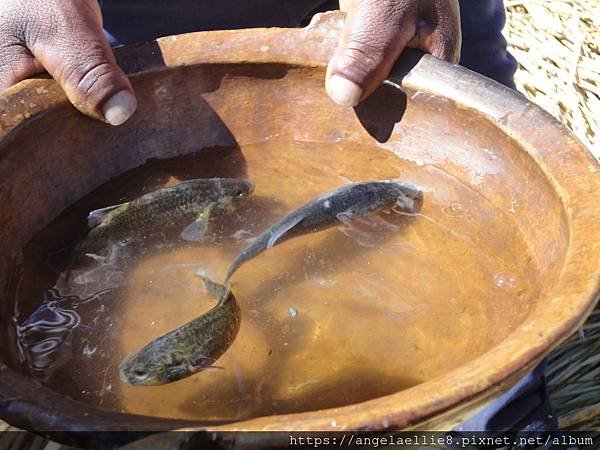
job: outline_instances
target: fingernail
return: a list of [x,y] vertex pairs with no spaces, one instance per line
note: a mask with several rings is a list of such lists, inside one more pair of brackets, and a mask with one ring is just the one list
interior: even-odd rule
[[137,101],[134,95],[132,95],[128,90],[121,90],[104,103],[102,110],[105,120],[110,124],[114,126],[120,125],[129,119],[135,111],[137,107]]
[[331,99],[340,106],[356,106],[359,102],[363,92],[361,88],[355,83],[337,75],[332,75],[326,82],[326,90]]

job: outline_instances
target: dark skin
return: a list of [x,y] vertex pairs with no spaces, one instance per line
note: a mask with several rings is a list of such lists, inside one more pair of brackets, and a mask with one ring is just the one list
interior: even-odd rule
[[[20,81],[45,70],[58,81],[75,107],[88,116],[116,125],[123,123],[133,114],[137,106],[135,95],[127,77],[117,65],[111,49],[102,32],[102,16],[97,0],[0,0],[0,93]],[[458,0],[340,0],[340,7],[347,15],[339,46],[329,64],[326,79],[326,90],[332,100],[343,106],[354,106],[373,92],[388,75],[394,62],[407,46],[420,49],[442,59],[453,62],[458,62],[461,39]]]
[[459,61],[461,38],[458,0],[340,0],[340,8],[347,13],[344,27],[339,45],[328,67],[326,79],[327,92],[334,101],[343,106],[354,106],[373,92],[388,76],[393,65],[406,46],[420,49],[437,57],[455,63]]

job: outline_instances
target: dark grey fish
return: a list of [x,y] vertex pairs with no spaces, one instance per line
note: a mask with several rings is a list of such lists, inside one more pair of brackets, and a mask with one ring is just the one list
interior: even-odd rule
[[235,339],[239,331],[241,318],[241,312],[236,299],[229,287],[215,283],[203,277],[208,292],[219,299],[217,305],[203,315],[184,325],[166,334],[155,339],[150,343],[124,360],[119,367],[119,373],[122,380],[131,385],[142,386],[167,384],[182,379],[206,368],[213,367],[216,360],[226,352]]
[[90,229],[87,237],[77,246],[75,254],[94,253],[103,248],[109,243],[132,239],[146,239],[158,234],[163,235],[171,231],[177,231],[183,240],[201,240],[205,232],[210,218],[215,214],[226,209],[253,192],[254,186],[249,180],[237,179],[214,178],[190,180],[146,194],[129,202],[93,211],[88,215],[88,225]]
[[395,203],[408,210],[413,210],[416,204],[422,197],[421,191],[409,184],[393,180],[378,181],[347,184],[318,197],[295,210],[274,224],[261,234],[231,263],[226,276],[225,282],[229,281],[234,272],[244,263],[284,239],[304,233],[311,232],[334,225],[338,219],[349,219]]

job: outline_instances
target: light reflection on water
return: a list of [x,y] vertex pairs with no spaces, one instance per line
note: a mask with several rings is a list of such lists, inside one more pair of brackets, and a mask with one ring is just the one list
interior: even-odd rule
[[66,304],[66,308],[58,305],[69,297],[62,297],[55,292],[49,291],[44,294],[44,300],[37,310],[17,327],[18,343],[22,358],[24,358],[34,374],[46,379],[50,374],[52,369],[65,363],[72,357],[71,342],[71,331],[80,324],[81,320],[80,316]]

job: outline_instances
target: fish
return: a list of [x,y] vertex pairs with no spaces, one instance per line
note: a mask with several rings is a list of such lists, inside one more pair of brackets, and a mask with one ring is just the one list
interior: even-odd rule
[[214,364],[231,346],[238,334],[241,322],[241,311],[238,303],[229,286],[219,284],[199,275],[204,281],[207,292],[219,300],[212,309],[188,323],[166,334],[156,338],[148,344],[123,360],[119,367],[119,374],[122,381],[132,386],[152,386],[168,384],[182,379],[209,368],[218,368]]
[[75,255],[87,255],[91,257],[100,253],[111,243],[124,243],[140,240],[146,240],[159,236],[164,236],[173,231],[178,232],[181,239],[188,241],[201,241],[205,235],[210,218],[216,214],[231,207],[234,203],[250,195],[254,189],[254,184],[246,179],[211,178],[190,180],[146,194],[131,201],[93,211],[88,216],[88,235],[74,250]]
[[230,265],[226,274],[225,283],[227,283],[238,268],[247,261],[287,238],[308,232],[313,232],[332,226],[339,220],[347,220],[389,205],[396,203],[401,207],[412,210],[422,199],[422,192],[416,187],[410,184],[395,180],[382,180],[347,184],[319,196],[293,211],[275,223],[253,240],[238,256]]

